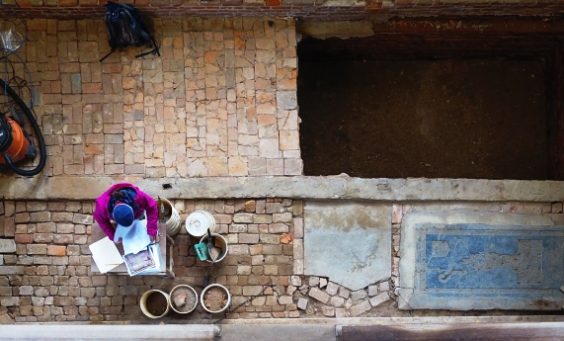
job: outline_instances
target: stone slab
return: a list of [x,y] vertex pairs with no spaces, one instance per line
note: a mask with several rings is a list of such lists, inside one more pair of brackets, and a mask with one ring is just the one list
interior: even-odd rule
[[[401,179],[366,179],[343,176],[316,177],[310,176],[275,177],[229,177],[148,179],[132,176],[121,176],[117,177],[102,176],[98,177],[70,176],[21,178],[12,178],[0,182],[0,198],[8,200],[40,200],[73,198],[77,200],[87,200],[94,199],[114,182],[128,181],[136,184],[150,194],[155,196],[159,195],[171,199],[257,198],[292,198],[346,200],[425,201],[429,200],[446,201],[473,201],[488,202],[507,201],[552,202],[564,200],[564,181],[481,180],[467,179],[421,179],[417,178]],[[163,184],[170,184],[170,189],[163,190]]]
[[86,339],[95,340],[109,339],[114,340],[125,339],[129,340],[138,339],[159,339],[208,340],[213,339],[221,335],[221,326],[210,324],[194,324],[190,325],[180,324],[158,325],[142,324],[120,325],[97,325],[75,324],[55,324],[51,325],[45,324],[15,324],[13,325],[3,325],[2,330],[2,339],[12,340],[19,339],[37,340],[40,339],[48,340],[57,339],[76,339],[79,334],[79,339],[86,340]]
[[0,239],[0,254],[5,253],[15,253],[16,251],[16,244],[14,240],[15,239]]
[[2,265],[4,266],[0,266],[0,275],[19,275],[24,273],[25,266],[12,266]]
[[399,304],[399,309],[486,310],[490,309],[521,310],[560,310],[564,303],[564,296],[558,290],[564,279],[564,226],[554,226],[544,216],[487,213],[467,211],[411,213],[405,217],[402,227]]
[[353,290],[359,290],[375,282],[390,278],[391,271],[391,205],[363,203],[344,203],[340,204],[327,202],[306,202],[304,210],[304,274],[327,277],[332,281]]

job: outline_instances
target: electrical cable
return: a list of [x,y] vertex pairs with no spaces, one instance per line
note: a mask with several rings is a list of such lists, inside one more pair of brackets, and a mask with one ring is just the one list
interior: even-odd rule
[[[20,37],[19,45],[14,49],[4,46],[0,50],[0,61],[4,62],[4,77],[0,77],[0,89],[3,90],[3,95],[7,97],[7,101],[1,101],[0,104],[9,108],[3,112],[10,112],[12,117],[23,129],[24,123],[21,113],[26,117],[34,133],[34,136],[37,141],[39,153],[39,163],[31,169],[24,169],[17,167],[12,159],[8,154],[4,154],[5,166],[17,174],[30,177],[35,175],[42,171],[46,163],[47,156],[46,145],[44,139],[37,121],[37,116],[33,109],[33,100],[32,79],[30,71],[24,59],[17,53],[27,40],[27,32],[24,21],[20,20],[24,30],[23,36],[16,31],[16,35]],[[14,56],[23,67],[24,77],[27,76],[30,82],[16,75],[16,69],[13,62],[9,57]],[[29,95],[29,105],[22,98],[26,90]],[[8,25],[12,25],[15,31],[16,24],[8,21]],[[27,140],[32,137],[24,131]]]
[[36,175],[42,171],[46,163],[47,156],[46,145],[38,123],[31,111],[15,91],[2,79],[0,79],[0,87],[3,87],[9,96],[13,99],[15,103],[22,111],[27,118],[33,130],[38,141],[39,157],[39,163],[34,168],[29,170],[18,168],[9,155],[5,154],[3,156],[7,166],[14,172],[19,175],[30,177]]

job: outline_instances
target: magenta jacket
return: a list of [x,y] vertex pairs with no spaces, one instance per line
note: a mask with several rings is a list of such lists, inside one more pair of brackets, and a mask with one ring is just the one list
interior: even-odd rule
[[115,229],[111,221],[111,213],[108,209],[111,193],[115,190],[127,187],[133,188],[137,193],[134,201],[137,206],[137,210],[134,213],[136,219],[141,218],[146,210],[147,222],[147,231],[149,235],[155,237],[158,231],[158,213],[157,204],[155,200],[147,194],[140,190],[138,187],[128,183],[119,183],[113,185],[96,199],[96,207],[94,213],[94,219],[106,235],[113,241]]

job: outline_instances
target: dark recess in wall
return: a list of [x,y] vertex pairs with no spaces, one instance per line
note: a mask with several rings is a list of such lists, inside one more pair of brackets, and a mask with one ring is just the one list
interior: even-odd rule
[[469,178],[537,180],[558,179],[558,149],[553,146],[560,132],[554,117],[554,45],[552,41],[506,37],[441,39],[402,35],[394,37],[387,36],[344,40],[332,39],[327,40],[305,39],[298,45],[299,67],[298,98],[301,118],[300,137],[305,175],[330,175],[345,173],[351,176],[370,178],[386,177]]

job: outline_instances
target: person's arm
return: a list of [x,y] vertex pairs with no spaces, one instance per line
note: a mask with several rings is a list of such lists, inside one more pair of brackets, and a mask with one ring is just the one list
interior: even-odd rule
[[158,210],[157,203],[152,197],[145,193],[141,191],[139,191],[138,195],[142,196],[144,205],[146,205],[142,208],[146,211],[147,221],[147,231],[150,236],[156,237],[158,232]]
[[113,242],[114,238],[114,228],[111,222],[108,210],[106,206],[103,202],[103,200],[96,200],[96,207],[94,212],[93,217],[106,236],[108,236]]

